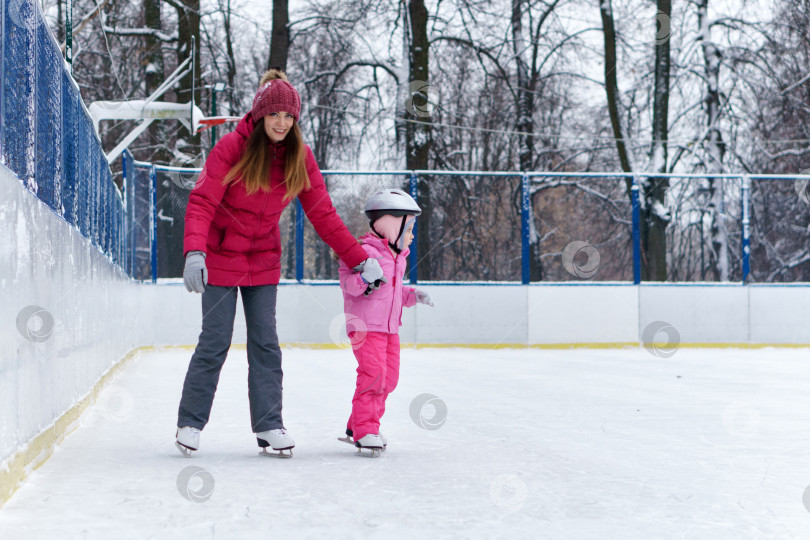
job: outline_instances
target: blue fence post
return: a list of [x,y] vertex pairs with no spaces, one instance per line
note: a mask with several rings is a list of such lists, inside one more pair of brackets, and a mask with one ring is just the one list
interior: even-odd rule
[[304,213],[299,199],[296,198],[295,211],[295,241],[296,263],[296,267],[295,271],[296,279],[299,283],[303,281],[304,269]]
[[[412,231],[414,236],[410,249],[409,260],[409,279],[411,285],[416,285],[418,281],[418,272],[417,268],[418,254],[418,245],[417,236],[418,218],[415,223]],[[410,194],[418,204],[418,175],[414,172],[410,172],[409,187]]]
[[521,253],[522,277],[522,284],[526,285],[530,283],[530,223],[531,218],[530,197],[530,189],[529,176],[523,171],[521,182],[522,187],[521,194],[521,239],[522,249]]
[[634,284],[639,285],[641,281],[641,248],[640,225],[640,209],[639,186],[638,177],[634,174],[631,188],[632,208],[632,229],[633,251],[633,276]]
[[742,254],[742,282],[747,283],[748,278],[750,271],[750,231],[749,227],[750,219],[750,178],[747,174],[742,177],[741,195],[742,203],[742,240],[741,244]]
[[153,164],[150,169],[150,205],[151,209],[150,216],[150,240],[151,262],[151,277],[152,283],[156,283],[157,275],[157,210],[156,206],[157,180],[156,169]]

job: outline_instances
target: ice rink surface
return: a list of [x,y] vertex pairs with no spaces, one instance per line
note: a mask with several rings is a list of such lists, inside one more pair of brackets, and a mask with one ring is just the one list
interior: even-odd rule
[[223,371],[209,426],[202,433],[201,450],[187,459],[173,447],[177,406],[191,349],[168,349],[138,355],[108,387],[50,459],[36,470],[0,511],[0,539],[219,538],[635,538],[809,538],[810,472],[810,353],[801,349],[680,349],[667,359],[640,348],[611,350],[547,350],[403,349],[400,385],[390,398],[382,426],[390,448],[380,459],[358,456],[353,448],[336,440],[343,433],[353,391],[355,362],[350,350],[285,349],[284,423],[297,442],[293,460],[260,457],[248,418],[246,351],[233,348]]

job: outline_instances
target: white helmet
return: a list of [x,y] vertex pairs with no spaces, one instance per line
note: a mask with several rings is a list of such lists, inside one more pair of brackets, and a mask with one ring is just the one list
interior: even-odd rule
[[402,216],[409,215],[420,216],[421,210],[414,199],[407,193],[399,189],[384,189],[377,192],[368,199],[365,208],[365,214],[372,222],[384,215]]

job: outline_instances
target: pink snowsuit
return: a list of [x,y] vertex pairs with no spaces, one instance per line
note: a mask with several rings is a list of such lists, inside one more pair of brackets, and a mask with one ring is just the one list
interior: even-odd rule
[[363,296],[368,286],[361,277],[341,261],[339,269],[340,285],[343,292],[347,331],[358,364],[356,389],[352,401],[352,412],[347,425],[356,442],[368,434],[379,434],[380,418],[384,415],[386,397],[395,389],[399,376],[400,351],[398,334],[401,323],[402,308],[416,305],[415,288],[403,286],[403,282],[409,250],[405,249],[395,257],[386,241],[369,232],[359,239],[369,257],[377,258],[388,282],[383,284],[367,296]]

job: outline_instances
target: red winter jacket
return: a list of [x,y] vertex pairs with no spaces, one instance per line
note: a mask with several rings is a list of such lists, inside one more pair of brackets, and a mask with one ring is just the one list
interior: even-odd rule
[[[246,142],[254,126],[249,113],[240,122],[234,131],[224,136],[214,147],[194,188],[190,194],[185,216],[184,255],[191,251],[205,251],[209,284],[217,286],[253,286],[279,283],[280,278],[281,246],[279,226],[279,217],[289,201],[284,201],[284,145],[272,145],[276,156],[270,170],[270,191],[260,190],[249,196],[241,181],[231,182],[227,187],[223,183],[226,174],[240,159]],[[368,256],[342,222],[333,206],[312,151],[307,147],[306,167],[311,186],[300,193],[298,197],[306,214],[318,234],[340,257],[351,268],[363,262]]]

